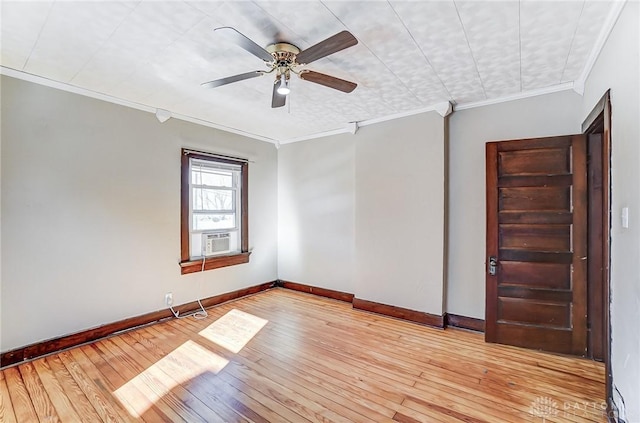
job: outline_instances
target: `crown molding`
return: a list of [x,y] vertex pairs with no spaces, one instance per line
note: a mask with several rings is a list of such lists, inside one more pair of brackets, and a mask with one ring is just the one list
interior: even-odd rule
[[611,9],[604,22],[600,32],[592,49],[581,74],[575,82],[576,86],[584,91],[584,86],[588,77],[591,73],[592,69],[616,23],[627,1],[628,0],[618,0],[613,2]]
[[[565,83],[528,91],[518,93],[511,95],[485,100],[458,104],[453,106],[453,111],[456,111],[480,107],[533,97],[548,94],[570,90],[575,90],[577,86],[572,82]],[[438,112],[441,116],[445,113],[443,117],[449,114],[442,108],[448,104],[446,102],[432,105],[432,106],[416,109],[372,119],[355,122],[358,128],[410,116],[434,111]],[[329,136],[347,133],[353,133],[352,127],[354,122],[349,122],[346,127],[280,141],[281,145],[297,142],[320,138]]]
[[[278,146],[302,141],[303,141],[336,135],[350,133],[352,132],[352,125],[344,128],[340,128],[312,134],[298,137],[291,138],[284,140],[279,141]],[[361,126],[361,123],[357,123],[358,126]]]
[[358,126],[361,127],[379,123],[411,116],[428,112],[435,111],[435,105],[430,106],[398,113],[361,121],[358,122]]
[[[123,106],[146,112],[156,114],[159,109],[148,105],[127,100],[58,81],[2,66],[0,66],[0,74],[68,92],[104,101]],[[276,140],[234,128],[197,118],[168,111],[171,117],[177,119],[216,129],[250,138],[275,144]]]
[[279,142],[275,139],[271,138],[248,132],[238,129],[218,124],[212,122],[182,114],[172,112],[172,118],[173,118],[200,125],[243,136],[249,138],[274,144],[274,145]]
[[517,100],[553,93],[570,90],[574,88],[574,82],[569,82],[561,84],[522,92],[506,96],[490,99],[458,104],[454,106],[454,111],[462,110],[480,107],[502,103]]
[[288,139],[280,141],[281,145],[297,142],[320,138],[335,135],[349,133],[355,135],[358,129],[362,127],[388,121],[436,110],[434,105],[429,107],[421,108],[384,116],[377,118],[347,123],[345,127],[303,136]]

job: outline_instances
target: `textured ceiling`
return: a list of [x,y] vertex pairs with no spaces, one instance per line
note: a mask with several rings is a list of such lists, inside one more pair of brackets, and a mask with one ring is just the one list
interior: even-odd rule
[[[282,142],[344,127],[348,122],[369,120],[429,107],[447,101],[457,104],[489,100],[578,80],[614,2],[600,1],[403,1],[201,2],[181,1],[1,2],[1,66],[144,105],[162,109]],[[213,32],[214,27],[232,26],[262,46],[285,40],[303,49],[347,28],[360,44],[312,63],[307,68],[359,83],[357,89],[350,95],[293,77],[287,107],[270,109],[273,76],[263,76],[212,89],[199,87],[202,82],[265,68],[262,61]]]

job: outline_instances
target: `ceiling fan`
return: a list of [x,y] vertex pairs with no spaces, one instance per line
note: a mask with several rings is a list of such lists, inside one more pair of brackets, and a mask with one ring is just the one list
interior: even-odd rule
[[247,51],[264,61],[269,70],[265,71],[259,70],[236,75],[200,84],[208,89],[276,72],[273,85],[272,108],[285,106],[287,96],[290,92],[289,83],[292,73],[297,75],[303,80],[315,83],[347,93],[351,92],[357,87],[356,83],[306,69],[297,69],[316,60],[317,60],[357,44],[357,40],[349,31],[342,31],[302,51],[294,45],[285,42],[272,44],[263,48],[235,29],[230,27],[221,27],[214,30]]

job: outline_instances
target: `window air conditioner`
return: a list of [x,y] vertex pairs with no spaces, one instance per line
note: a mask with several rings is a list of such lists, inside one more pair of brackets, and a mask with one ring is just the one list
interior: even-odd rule
[[225,253],[230,251],[230,233],[204,233],[203,238],[204,256]]

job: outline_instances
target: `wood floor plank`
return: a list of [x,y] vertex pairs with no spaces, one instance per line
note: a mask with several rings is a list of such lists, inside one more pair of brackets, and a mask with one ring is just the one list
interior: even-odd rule
[[96,411],[87,397],[75,381],[58,356],[50,356],[45,358],[46,363],[57,380],[58,385],[65,397],[66,396],[82,422],[91,422],[100,421],[101,418]]
[[0,422],[12,423],[16,423],[16,418],[8,389],[6,383],[4,374],[0,372]]
[[[214,394],[218,390],[206,390],[201,380],[205,379],[211,384],[210,375],[215,376],[225,364],[225,360],[208,351],[199,350],[195,348],[190,348],[191,341],[175,346],[170,344],[157,344],[149,340],[150,328],[144,328],[128,334],[123,338],[127,340],[129,344],[136,343],[145,347],[145,355],[152,360],[156,360],[155,365],[170,378],[180,385],[198,401],[196,411],[200,409],[200,414],[210,420],[213,409],[219,420],[230,421],[245,421],[241,414],[236,413]],[[208,411],[203,407],[207,407]]]
[[[250,377],[264,393],[273,395],[279,391],[273,389],[274,385],[279,386],[280,390],[287,389],[308,400],[306,404],[312,407],[306,412],[315,415],[319,406],[323,409],[322,413],[329,415],[331,410],[338,414],[334,414],[332,420],[336,419],[341,420],[344,416],[350,421],[379,421],[392,420],[374,410],[365,408],[345,397],[338,395],[334,395],[329,391],[323,389],[315,383],[308,383],[308,381],[281,367],[266,367],[262,364],[258,363],[259,359],[254,360],[248,359],[240,353],[234,361],[241,365],[235,366],[234,362],[226,369],[229,373],[235,371],[234,375],[240,379],[245,379],[249,378],[248,372],[252,372]],[[213,347],[208,340],[202,340],[209,348]]]
[[[325,379],[313,375],[308,368],[301,371],[298,366],[290,366],[284,365],[277,361],[271,360],[254,350],[247,348],[244,355],[252,360],[257,368],[265,375],[269,375],[273,373],[281,374],[285,379],[297,381],[296,383],[309,389],[341,407],[350,409],[359,414],[354,420],[361,419],[375,419],[375,421],[390,421],[396,411],[383,406],[358,395],[345,395],[345,391],[349,390],[344,384],[341,388],[332,383],[328,383]],[[360,393],[363,391],[356,391]]]
[[37,422],[38,418],[29,395],[19,371],[17,367],[11,367],[2,371],[7,387],[16,418],[17,422]]
[[[286,398],[286,394],[275,391],[270,392],[267,388],[268,394],[265,394],[265,389],[259,382],[252,378],[251,387],[242,381],[247,379],[242,376],[228,370],[220,372],[214,376],[218,381],[223,381],[238,392],[241,391],[254,401],[261,404],[268,409],[262,410],[261,415],[269,421],[280,420],[284,419],[290,421],[308,421],[304,417],[304,412],[298,415],[297,410],[301,406]],[[185,357],[187,361],[195,361],[191,364],[197,366],[198,354],[194,352],[195,353]],[[288,402],[287,406],[283,406],[283,402]],[[289,392],[293,398],[295,393]],[[201,356],[200,361],[205,358]],[[275,394],[276,398],[273,398]]]
[[106,401],[96,397],[91,381],[86,378],[77,367],[77,363],[70,363],[71,372],[65,365],[60,355],[47,357],[46,360],[65,393],[68,397],[72,405],[76,410],[82,421],[91,422],[101,421],[110,422],[117,422],[122,420],[118,418],[116,413],[111,409]]
[[34,367],[33,363],[29,362],[18,366],[21,375],[32,402],[39,421],[43,423],[49,423],[60,422],[60,420],[54,406],[49,397]]
[[45,390],[56,410],[61,421],[86,421],[79,416],[75,410],[69,398],[61,386],[45,358],[41,358],[32,362],[35,369]]
[[[186,384],[186,389],[192,389],[196,392],[207,391],[206,396],[213,395],[218,399],[223,401],[236,413],[244,418],[254,422],[263,423],[274,421],[285,421],[281,416],[273,410],[273,405],[259,396],[257,400],[255,394],[248,385],[246,386],[242,385],[242,389],[237,389],[233,382],[235,379],[223,376],[221,373],[208,372],[200,373],[198,370],[199,375]],[[202,363],[207,360],[206,357],[199,357],[202,353],[194,351],[194,354],[187,354],[179,358],[175,356],[170,358],[178,361],[176,364],[192,369],[202,370]],[[302,418],[296,414],[296,420],[292,421],[298,421]],[[164,333],[170,332],[170,328],[166,327]],[[164,348],[171,348],[171,345],[164,344]],[[174,338],[180,340],[180,337],[171,337]],[[149,331],[141,331],[142,334]],[[161,349],[160,347],[155,350]]]
[[292,383],[281,384],[283,380],[273,373],[267,377],[254,369],[249,368],[240,364],[230,363],[230,366],[224,370],[239,380],[252,380],[252,387],[265,395],[275,399],[293,409],[299,414],[312,421],[329,421],[338,423],[341,422],[348,423],[358,417],[348,409],[343,409],[341,413],[336,412],[337,404],[331,404],[323,398],[316,395],[311,391],[301,388],[297,390],[292,387]]
[[[271,415],[271,410],[260,413],[248,412],[249,408],[245,405],[240,406],[241,402],[237,400],[238,392],[233,384],[223,377],[218,377],[219,372],[207,371],[203,372],[203,360],[198,360],[198,354],[189,354],[188,352],[184,355],[171,357],[175,362],[174,364],[199,375],[185,384],[185,388],[196,396],[207,405],[215,409],[223,415],[224,421],[244,421],[248,419],[252,421],[269,421],[261,415]],[[160,332],[151,327],[132,334],[143,342],[155,344],[155,350],[160,352],[161,356],[165,354],[167,349],[172,348],[171,344],[165,341],[164,332],[174,333],[168,325],[164,331]],[[178,334],[174,339],[185,339],[186,335],[182,337]],[[229,402],[235,395],[236,399],[231,403]],[[267,402],[266,406],[271,405]]]
[[95,349],[107,363],[111,365],[115,371],[123,375],[126,381],[113,392],[118,401],[122,402],[133,417],[151,421],[147,418],[147,414],[153,407],[157,407],[160,413],[169,421],[183,421],[182,417],[165,401],[161,400],[163,396],[162,393],[145,383],[144,378],[139,377],[143,370],[136,364],[132,358],[122,351],[113,343],[112,339],[106,339],[95,344]]
[[[92,344],[71,350],[69,356],[62,354],[63,361],[74,377],[101,416],[103,421],[132,421],[134,416],[127,411],[125,404],[132,405],[141,405],[145,410],[142,419],[149,422],[168,420],[168,417],[164,414],[138,390],[134,388],[129,389],[126,396],[118,398],[113,394],[128,381],[106,361],[99,354],[97,344]],[[88,379],[99,382],[95,384],[88,383]]]
[[[165,373],[153,366],[154,362],[135,349],[133,345],[128,344],[125,339],[125,334],[120,337],[115,337],[109,340],[112,345],[110,349],[116,348],[120,350],[132,367],[137,372],[137,376],[129,383],[134,383],[139,387],[146,389],[148,393],[152,393],[153,402],[157,404],[162,403],[166,404],[177,416],[177,420],[184,420],[188,422],[197,422],[206,423],[206,418],[200,415],[198,411],[206,413],[205,409],[201,407],[201,403],[174,381],[167,379]],[[215,413],[211,413],[211,418],[216,418]]]
[[[485,343],[481,334],[458,330],[441,330],[353,309],[351,304],[278,288],[209,308],[206,319],[171,319],[2,371],[0,378],[0,420],[10,422],[60,421],[231,422],[379,422],[416,423],[499,422],[513,423],[546,421],[550,423],[606,422],[600,407],[604,398],[604,366],[600,363],[572,357]],[[556,408],[542,417],[536,404],[542,401]]]

